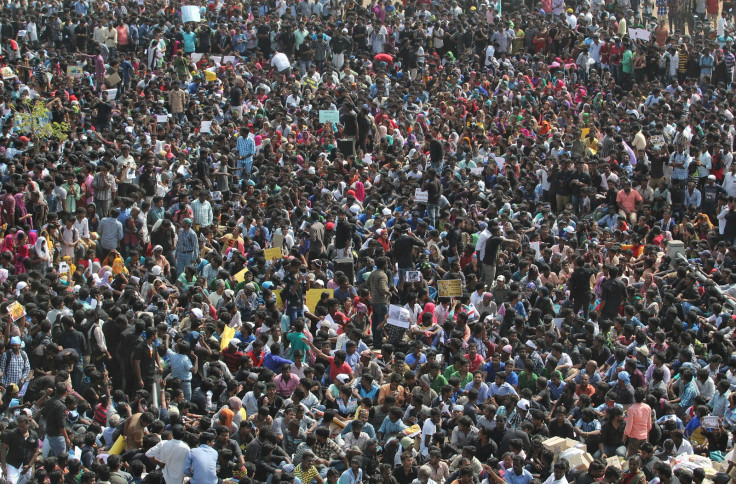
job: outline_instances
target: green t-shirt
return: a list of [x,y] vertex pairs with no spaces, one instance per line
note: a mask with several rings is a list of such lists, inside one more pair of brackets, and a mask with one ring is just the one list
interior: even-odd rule
[[302,350],[305,359],[309,349],[309,345],[302,339],[307,337],[301,332],[291,332],[286,335],[287,339],[290,343],[292,351],[292,360],[294,351],[298,350]]
[[633,54],[631,50],[627,49],[624,53],[622,57],[622,68],[623,72],[629,74],[633,74],[634,70],[633,65]]

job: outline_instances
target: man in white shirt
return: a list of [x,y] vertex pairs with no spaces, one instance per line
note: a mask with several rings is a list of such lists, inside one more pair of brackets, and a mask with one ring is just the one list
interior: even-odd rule
[[291,64],[287,56],[283,52],[276,51],[271,60],[269,64],[274,67],[279,74],[284,74],[290,77],[291,71],[290,73]]
[[724,179],[721,187],[725,190],[729,197],[733,197],[736,196],[736,163],[731,163],[729,168],[729,172],[725,174]]
[[425,420],[422,429],[420,448],[421,455],[426,458],[428,456],[429,448],[432,442],[433,436],[438,430],[438,426],[441,421],[441,413],[440,409],[435,407],[430,409],[430,418]]
[[146,452],[146,456],[150,458],[155,462],[163,467],[163,478],[167,484],[183,484],[184,478],[184,468],[183,464],[189,455],[190,449],[188,445],[182,440],[185,438],[186,432],[183,425],[175,425],[172,429],[173,438],[170,440],[164,440],[160,442]]

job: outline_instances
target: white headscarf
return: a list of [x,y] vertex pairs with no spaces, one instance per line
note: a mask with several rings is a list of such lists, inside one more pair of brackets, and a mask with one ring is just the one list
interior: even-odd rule
[[45,237],[40,236],[37,240],[34,247],[36,254],[40,259],[45,260],[47,265],[50,267],[52,266],[52,260],[47,241]]

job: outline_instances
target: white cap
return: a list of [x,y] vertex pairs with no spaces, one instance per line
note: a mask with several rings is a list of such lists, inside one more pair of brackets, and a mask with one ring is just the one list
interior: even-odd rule
[[201,309],[199,308],[195,308],[191,310],[191,313],[198,319],[202,319],[203,317],[203,313]]
[[157,265],[155,265],[151,270],[152,274],[156,276],[159,276],[161,273],[161,267]]
[[390,209],[389,208],[385,208],[382,210],[382,214],[385,216],[390,216],[392,213]]
[[316,172],[314,167],[309,167],[308,170],[307,169],[309,175],[314,175]]
[[529,401],[526,399],[522,399],[517,403],[517,407],[521,410],[525,411],[528,410],[529,406]]
[[356,215],[360,213],[360,206],[356,204],[355,204],[350,207],[350,211]]
[[344,384],[346,383],[350,380],[350,376],[347,374],[338,374],[335,379]]
[[716,176],[711,174],[711,175],[708,176],[708,180],[711,180],[715,181],[716,180]]

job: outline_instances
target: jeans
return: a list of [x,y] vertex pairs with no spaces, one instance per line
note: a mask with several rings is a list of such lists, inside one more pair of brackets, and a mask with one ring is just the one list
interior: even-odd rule
[[42,449],[42,454],[44,459],[50,456],[55,457],[62,454],[66,452],[66,443],[64,437],[61,435],[52,437],[47,435],[44,441]]
[[439,216],[440,212],[439,205],[435,204],[428,204],[427,208],[428,216],[430,220],[430,224],[434,227],[436,228],[437,220]]
[[298,305],[293,306],[287,303],[286,306],[286,312],[290,320],[291,327],[299,317],[303,317],[303,308]]
[[189,381],[182,381],[181,386],[183,393],[183,395],[186,401],[191,401],[192,393],[192,384],[191,380]]
[[177,253],[176,260],[176,277],[177,277],[184,272],[185,268],[191,264],[194,258],[194,251],[189,253]]
[[381,324],[388,313],[389,308],[388,304],[373,304],[373,312],[371,321],[371,325],[373,336],[373,347],[374,351],[380,349],[382,346],[383,335],[381,330],[379,330],[379,325]]
[[[625,445],[617,446],[610,446],[604,444],[603,449],[604,453],[609,457],[615,456],[626,457],[627,449]],[[597,459],[601,457],[601,453],[599,449],[594,453],[593,457]]]

